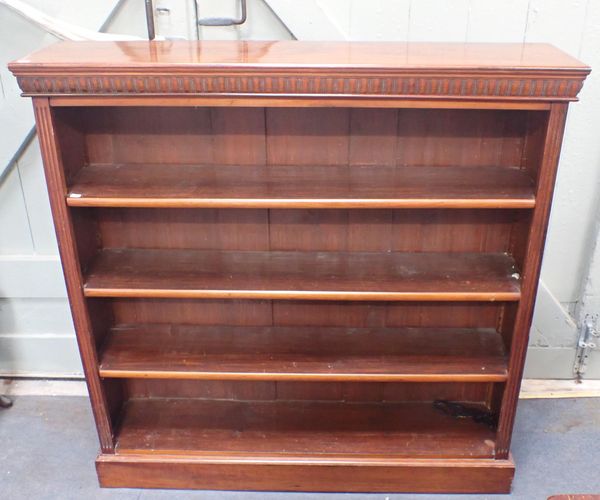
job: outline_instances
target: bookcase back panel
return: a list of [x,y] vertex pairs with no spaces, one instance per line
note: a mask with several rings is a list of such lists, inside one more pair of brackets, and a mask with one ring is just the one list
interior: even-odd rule
[[522,167],[534,165],[540,144],[526,141],[544,128],[546,111],[499,110],[314,108],[104,107],[92,107],[81,113],[70,108],[57,109],[55,113],[66,129],[77,130],[82,137],[70,139],[83,141],[86,161],[92,164],[147,164],[151,163],[237,165],[368,165],[413,166]]
[[271,301],[225,300],[115,299],[103,299],[111,307],[114,324],[147,323],[170,323],[195,325],[308,326],[389,327],[443,327],[494,328],[498,327],[504,305],[500,303],[445,303],[439,302],[415,303],[327,301]]
[[96,212],[102,244],[106,248],[145,248],[304,251],[390,251],[413,252],[506,252],[510,250],[512,227],[526,217],[526,212],[515,210],[350,210],[281,209],[100,209]]
[[371,382],[367,383],[331,382],[292,382],[270,381],[266,382],[170,380],[146,379],[125,379],[124,382],[129,398],[200,398],[246,400],[305,400],[367,402],[401,402],[406,401],[431,402],[439,399],[488,404],[493,384],[479,383],[383,383]]

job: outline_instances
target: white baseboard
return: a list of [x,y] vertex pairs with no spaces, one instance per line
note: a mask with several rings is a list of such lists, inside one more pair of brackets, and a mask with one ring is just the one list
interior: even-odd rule
[[[87,388],[85,382],[80,379],[48,379],[44,380],[36,379],[18,379],[2,378],[0,382],[0,394],[16,396],[87,396]],[[600,380],[585,380],[578,384],[573,380],[529,379],[525,379],[522,384],[520,399],[562,398],[600,397]]]
[[70,380],[52,379],[41,380],[37,379],[11,379],[5,378],[0,380],[0,394],[8,396],[87,396],[88,394],[85,381],[77,379]]
[[521,387],[520,398],[525,399],[554,398],[571,398],[600,397],[600,380],[583,380],[580,384],[573,380],[537,379],[524,379]]

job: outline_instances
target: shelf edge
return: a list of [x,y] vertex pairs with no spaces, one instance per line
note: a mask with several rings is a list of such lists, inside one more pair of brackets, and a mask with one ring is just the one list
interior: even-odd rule
[[249,299],[272,300],[329,300],[352,301],[420,301],[467,302],[471,301],[484,302],[512,302],[519,301],[521,297],[521,292],[449,292],[445,293],[433,292],[365,292],[343,291],[279,291],[247,290],[202,290],[123,288],[92,288],[84,286],[84,293],[86,297],[107,298],[159,298],[190,299],[195,298],[218,299]]
[[367,373],[318,373],[256,372],[218,372],[151,370],[106,369],[99,366],[100,377],[109,378],[170,379],[175,380],[218,380],[291,381],[352,382],[477,382],[481,383],[490,382],[506,382],[509,373],[477,374],[472,373],[462,374],[403,374],[383,373],[379,374]]
[[142,198],[116,197],[112,198],[96,197],[73,197],[69,194],[66,200],[69,207],[124,208],[284,208],[295,209],[318,208],[354,209],[383,208],[396,209],[405,208],[409,209],[430,208],[483,209],[531,209],[535,207],[535,199],[428,199],[272,199],[184,198]]

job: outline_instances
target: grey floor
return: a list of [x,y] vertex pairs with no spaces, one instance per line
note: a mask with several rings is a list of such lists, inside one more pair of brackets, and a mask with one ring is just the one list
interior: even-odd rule
[[18,397],[10,410],[0,410],[0,500],[43,499],[77,500],[106,499],[149,500],[153,499],[276,500],[375,500],[487,498],[544,499],[553,494],[566,493],[600,493],[600,399],[525,400],[520,402],[514,439],[513,453],[518,466],[512,495],[430,495],[360,494],[273,493],[100,489],[97,484],[93,462],[98,449],[88,399],[79,397]]

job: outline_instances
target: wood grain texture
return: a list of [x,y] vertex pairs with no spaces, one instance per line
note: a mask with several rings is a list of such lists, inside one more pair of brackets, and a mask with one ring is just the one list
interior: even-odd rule
[[117,452],[122,453],[155,453],[223,456],[239,455],[248,457],[273,456],[280,455],[297,458],[304,456],[336,457],[453,458],[492,458],[494,454],[494,431],[484,424],[476,423],[469,419],[456,419],[434,408],[431,403],[359,403],[295,401],[237,401],[178,399],[132,399],[126,404],[117,439]]
[[119,298],[97,300],[109,301],[115,323],[173,323],[173,318],[177,318],[178,324],[197,325],[262,326],[305,326],[380,327],[497,328],[503,303],[473,302],[450,303],[446,302],[365,302],[356,303],[345,301],[293,301],[221,300]]
[[453,382],[442,383],[438,382],[336,382],[294,381],[256,381],[130,378],[123,380],[128,396],[133,399],[161,398],[165,399],[180,398],[244,401],[323,401],[336,402],[381,403],[391,402],[398,403],[430,403],[439,399],[464,402],[478,406],[489,406],[490,389],[496,384],[471,382],[467,383]]
[[269,249],[269,214],[267,210],[247,209],[173,209],[103,209],[93,211],[98,224],[101,239],[105,248],[160,249],[250,250],[257,251],[265,251]]
[[67,198],[67,205],[77,207],[250,208],[531,208],[535,205],[532,181],[525,172],[517,168],[504,168],[359,166],[347,167],[279,166],[259,167],[239,166],[143,165],[135,164],[113,165],[86,165],[71,185]]
[[100,209],[78,209],[73,212],[90,212],[88,219],[95,219],[104,248],[161,249],[310,251],[345,252],[450,252],[512,253],[515,249],[511,242],[518,228],[522,227],[526,235],[529,210],[463,210],[429,209],[363,210],[349,209],[171,209],[104,208]]
[[567,106],[563,104],[555,104],[550,112],[539,169],[536,197],[538,201],[533,213],[529,233],[526,239],[525,256],[523,266],[523,283],[525,292],[515,313],[511,351],[509,359],[509,376],[504,392],[501,406],[497,440],[497,453],[500,458],[508,457],[522,376],[539,279],[543,252],[562,141],[567,112]]
[[214,300],[206,299],[202,300],[190,299],[157,299],[122,298],[118,299],[98,299],[109,301],[113,314],[115,324],[124,323],[173,323],[175,317],[179,324],[195,325],[268,326],[272,324],[273,313],[271,301],[251,300]]
[[[150,44],[142,42],[62,42],[28,55],[13,63],[14,67],[25,70],[61,69],[78,68],[83,74],[97,65],[106,68],[125,69],[130,68],[149,69],[166,67],[176,72],[193,67],[207,67],[223,73],[228,66],[239,68],[266,69],[276,66],[303,68],[309,67],[327,69],[333,72],[340,67],[347,67],[359,70],[374,71],[378,68],[387,69],[410,68],[426,73],[429,69],[438,68],[450,71],[454,68],[458,70],[481,69],[494,73],[509,69],[565,72],[572,71],[586,72],[589,68],[574,58],[548,44],[530,43],[526,44],[510,43],[499,44],[363,42],[354,43],[342,42],[272,41],[204,41],[200,42],[180,41],[157,42]],[[84,63],[80,58],[82,52],[88,56]]]
[[286,462],[279,457],[274,460],[246,460],[242,458],[220,459],[209,457],[179,457],[157,454],[151,455],[117,454],[99,456],[96,463],[100,483],[102,487],[183,488],[230,490],[235,483],[237,489],[265,491],[304,491],[337,492],[342,486],[344,491],[357,492],[490,493],[509,493],[514,473],[514,464],[512,460],[481,459],[401,459],[343,460],[337,461],[324,459],[293,461]]
[[88,164],[122,164],[215,165],[296,166],[402,166],[485,167],[524,167],[523,157],[531,157],[531,151],[524,152],[532,143],[527,136],[547,113],[518,110],[460,109],[392,109],[306,108],[298,107],[272,108],[166,107],[157,102],[155,107],[131,106],[125,108],[109,106],[88,108],[83,116],[74,114],[71,108],[57,108],[56,115],[65,121],[65,128],[83,130]]
[[[87,152],[87,162],[115,164],[119,163],[136,164],[161,163],[189,164],[242,165],[264,165],[266,160],[265,141],[265,110],[258,108],[180,107],[155,107],[151,108],[134,106],[123,108],[106,106],[88,109],[84,116],[78,116],[80,126],[85,132],[85,145]],[[68,123],[75,121],[69,109],[58,109],[56,113]]]
[[166,95],[150,97],[103,95],[101,99],[96,96],[70,95],[49,97],[50,105],[57,109],[65,107],[76,107],[99,108],[108,106],[145,108],[154,107],[218,107],[222,108],[237,107],[255,108],[278,107],[320,108],[325,107],[340,108],[381,109],[399,108],[406,109],[440,109],[507,110],[549,110],[553,101],[534,101],[524,100],[495,102],[475,99],[458,100],[451,97],[428,100],[419,100],[408,97],[384,97],[372,96],[368,99],[356,99],[336,95],[317,97],[293,96],[273,98],[255,94],[250,96],[188,96]]
[[[113,429],[109,410],[117,404],[113,401],[108,401],[107,394],[97,371],[98,361],[93,328],[83,292],[83,281],[77,247],[77,235],[65,201],[67,186],[65,175],[71,169],[63,165],[62,151],[65,147],[61,148],[58,142],[57,130],[47,98],[36,98],[33,103],[37,128],[42,154],[50,201],[67,290],[75,327],[77,339],[101,447],[104,453],[114,452]],[[69,151],[66,157],[67,163],[69,157],[74,151]]]
[[90,267],[85,279],[84,292],[87,297],[125,297],[273,299],[364,300],[512,301],[520,299],[520,278],[512,260],[507,254],[387,253],[279,252],[230,252],[179,250],[138,250],[113,249],[101,251]]
[[134,377],[180,379],[358,381],[428,381],[503,382],[506,378],[506,358],[502,338],[495,330],[412,329],[293,327],[253,327],[162,325],[144,325],[119,325],[111,329],[103,348],[99,370],[102,377],[130,378]]
[[[269,94],[273,96],[344,96],[358,98],[382,96],[426,98],[431,99],[443,97],[494,100],[520,99],[525,100],[574,100],[590,69],[552,46],[541,44],[481,44],[389,43],[365,42],[345,43],[225,41],[196,42],[170,41],[150,44],[146,42],[62,43],[12,63],[10,67],[25,95],[170,95],[179,94],[202,95],[244,95]],[[80,62],[82,50],[86,55],[85,63]]]
[[521,165],[522,153],[526,140],[526,128],[528,117],[536,112],[501,110],[459,110],[431,109],[427,110],[407,109],[398,109],[398,140],[395,153],[397,166],[438,166],[445,167],[452,166],[477,167],[513,167]]

